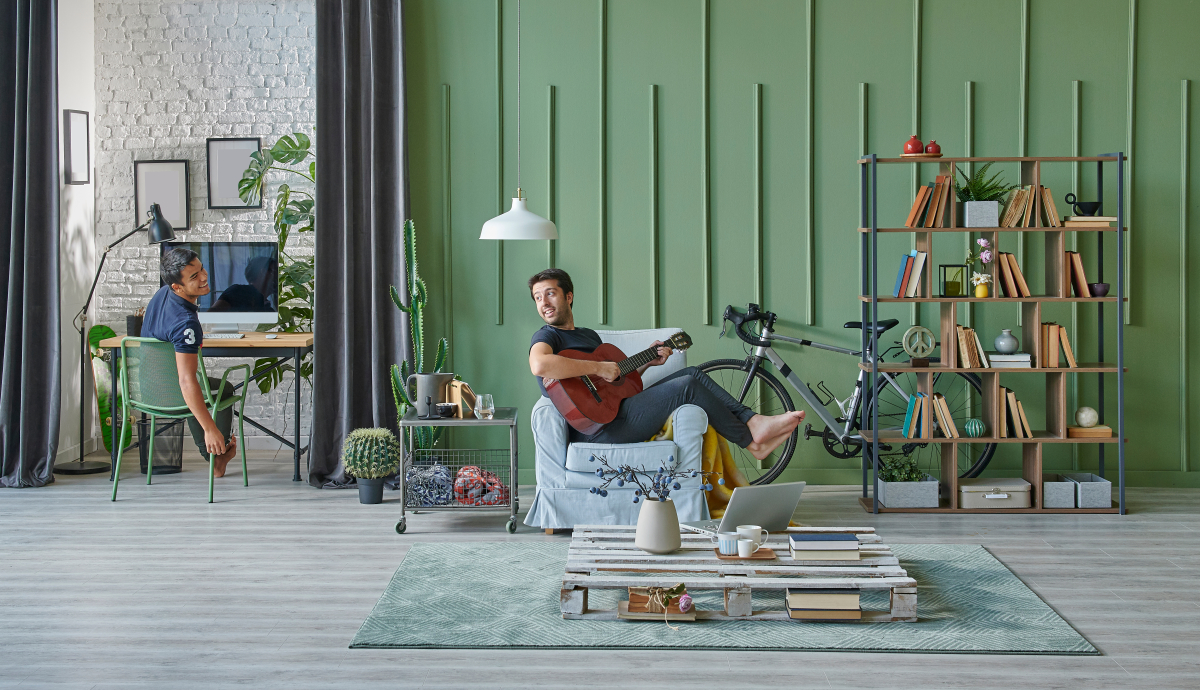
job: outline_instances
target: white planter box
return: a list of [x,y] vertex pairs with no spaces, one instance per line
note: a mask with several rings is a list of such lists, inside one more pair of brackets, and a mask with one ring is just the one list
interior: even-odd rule
[[963,227],[982,227],[993,228],[999,226],[999,201],[973,201],[962,203],[963,211]]
[[937,480],[927,474],[924,480],[915,482],[893,482],[879,481],[879,500],[884,507],[893,508],[939,508],[939,484]]

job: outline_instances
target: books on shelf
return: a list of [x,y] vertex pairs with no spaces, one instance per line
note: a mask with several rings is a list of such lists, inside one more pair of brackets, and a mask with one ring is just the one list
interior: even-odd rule
[[790,618],[802,620],[861,620],[860,594],[856,590],[842,589],[808,589],[786,588],[785,603]]
[[1005,256],[1015,282],[1018,293],[1013,296],[1022,297],[1030,297],[1031,293],[1014,254],[1008,253]]
[[932,195],[928,204],[928,209],[924,221],[924,227],[943,227],[942,219],[948,202],[951,180],[950,176],[938,175],[933,186]]
[[1020,223],[1017,227],[1031,227],[1031,218],[1038,207],[1038,189],[1032,185],[1027,185],[1028,193],[1029,191]]
[[909,396],[908,406],[906,412],[906,417],[902,431],[905,438],[932,438],[932,418],[933,412],[930,399],[926,394],[918,392]]
[[944,396],[940,393],[936,393],[932,396],[933,400],[933,406],[938,420],[939,428],[945,438],[960,438],[961,436],[953,419],[946,400]]
[[1071,216],[1064,218],[1063,226],[1068,228],[1073,227],[1113,227],[1117,219],[1115,216]]
[[926,262],[927,252],[914,251],[916,255],[913,259],[911,274],[908,281],[904,294],[905,297],[918,297],[922,296],[921,283],[921,279]]
[[902,256],[892,297],[916,297],[923,296],[921,288],[923,271],[926,263],[927,253],[914,250]]
[[1043,205],[1047,222],[1047,226],[1052,227],[1060,227],[1061,224],[1058,215],[1051,190],[1045,187],[1041,187],[1041,197],[1043,201]]
[[986,353],[990,360],[992,368],[1032,368],[1033,364],[1031,354],[1021,352],[1009,354],[1004,354],[995,352]]
[[917,223],[923,217],[923,213],[929,201],[932,191],[931,187],[922,185],[917,194],[912,207],[905,223],[905,227],[918,227]]
[[1065,256],[1064,267],[1069,283],[1073,289],[1075,297],[1091,297],[1088,279],[1085,272],[1080,254],[1073,251],[1066,251]]
[[[1041,345],[1039,358],[1040,366],[1046,368],[1059,368],[1063,366],[1062,362],[1069,368],[1077,368],[1078,365],[1065,328],[1054,322],[1043,322],[1041,326]],[[1063,356],[1060,360],[1059,354],[1061,349]]]
[[960,365],[966,368],[989,368],[990,366],[977,333],[972,329],[960,325],[956,325],[959,353]]
[[860,543],[856,535],[852,533],[806,533],[802,534],[793,534],[789,535],[790,548],[794,551],[856,550],[860,549]]
[[1022,405],[1013,391],[1004,387],[1000,387],[1000,438],[1021,438],[1032,439],[1033,435]]

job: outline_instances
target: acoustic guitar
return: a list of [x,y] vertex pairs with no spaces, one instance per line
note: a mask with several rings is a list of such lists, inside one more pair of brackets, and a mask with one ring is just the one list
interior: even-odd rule
[[544,378],[542,382],[551,401],[572,427],[586,435],[594,434],[616,417],[621,401],[644,390],[638,368],[658,358],[657,348],[666,347],[684,351],[692,345],[691,337],[681,330],[661,345],[654,346],[628,357],[616,346],[604,342],[591,353],[575,350],[562,350],[557,355],[577,360],[616,362],[622,374],[611,383],[594,376],[584,376],[563,380]]

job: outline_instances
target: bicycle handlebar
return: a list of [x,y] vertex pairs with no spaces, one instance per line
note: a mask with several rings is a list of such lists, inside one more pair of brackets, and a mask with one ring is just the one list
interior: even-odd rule
[[748,344],[758,347],[770,347],[770,340],[759,338],[745,332],[743,328],[744,324],[764,321],[769,329],[777,318],[774,313],[767,311],[760,311],[759,305],[749,302],[745,313],[739,312],[733,305],[728,305],[723,315],[723,321],[729,321],[735,325],[735,332],[739,338]]

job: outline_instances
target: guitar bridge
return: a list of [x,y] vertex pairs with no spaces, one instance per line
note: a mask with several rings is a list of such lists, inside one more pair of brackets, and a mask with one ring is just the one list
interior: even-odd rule
[[602,403],[602,399],[600,397],[596,388],[587,375],[580,377],[597,403]]

